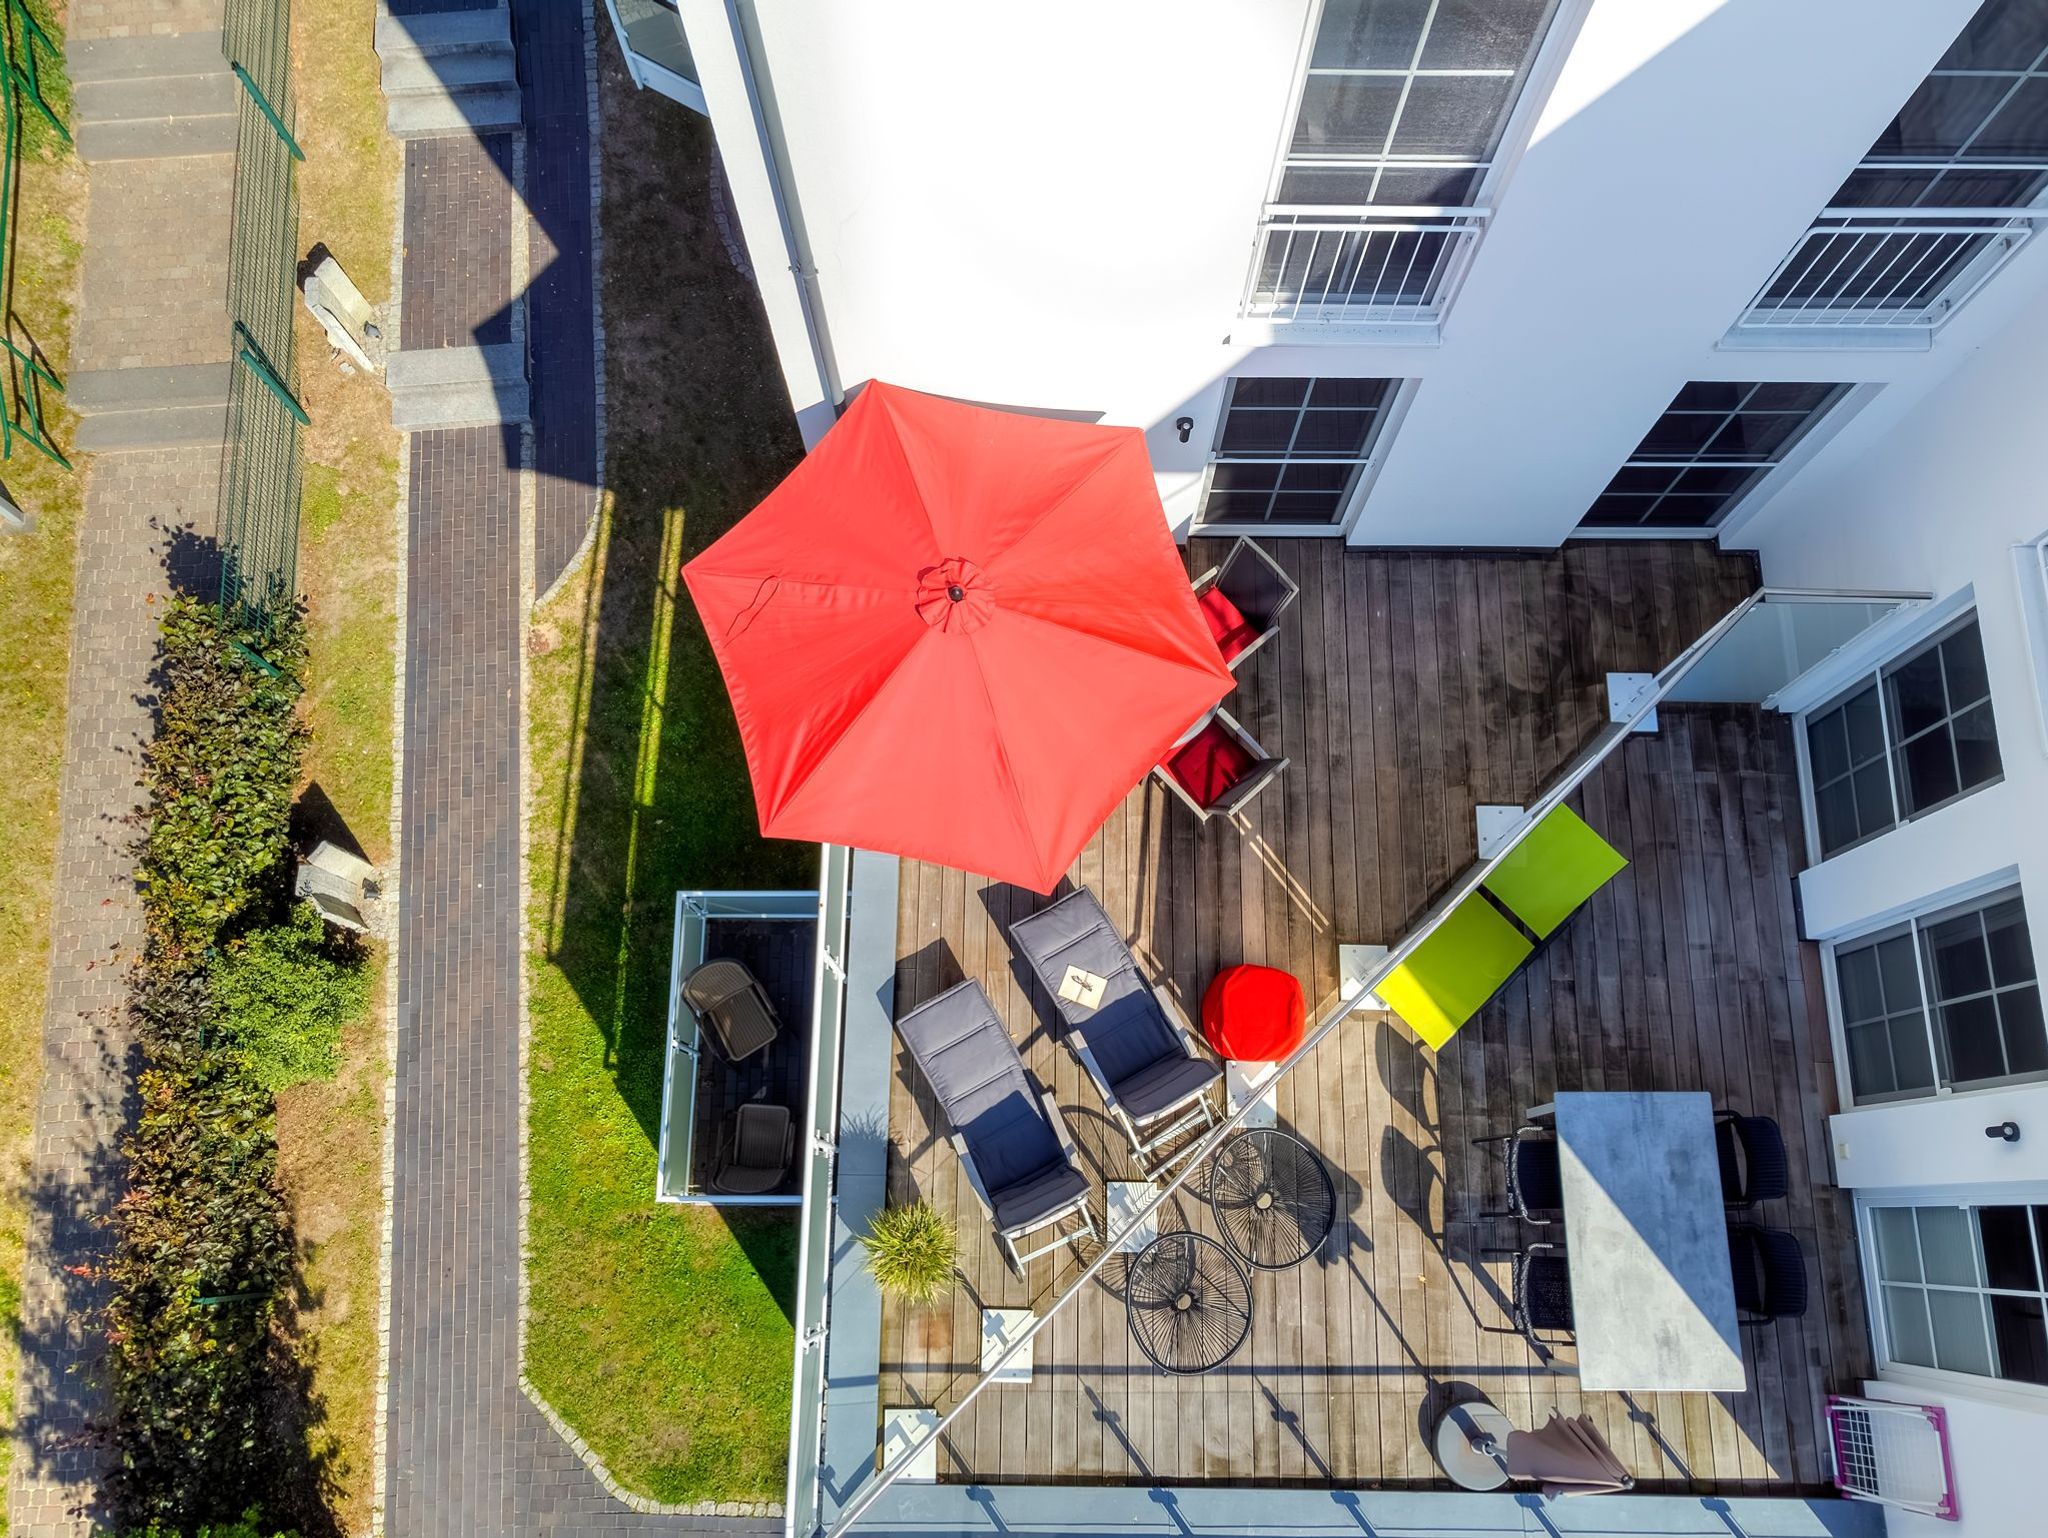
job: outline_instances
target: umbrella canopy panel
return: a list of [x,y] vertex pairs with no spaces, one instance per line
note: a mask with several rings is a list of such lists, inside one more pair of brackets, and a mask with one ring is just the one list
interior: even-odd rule
[[817,448],[755,511],[683,569],[731,693],[765,834],[902,853],[1050,891],[1106,815],[1184,731],[1230,689],[1233,679],[1203,621],[1164,517],[1140,432],[995,411],[874,382],[862,391]]

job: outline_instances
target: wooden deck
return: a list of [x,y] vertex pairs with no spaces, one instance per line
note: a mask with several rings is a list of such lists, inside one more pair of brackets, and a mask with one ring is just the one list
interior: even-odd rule
[[[1745,706],[1666,709],[1660,736],[1634,738],[1585,786],[1577,808],[1632,861],[1438,1057],[1385,1016],[1357,1016],[1280,1086],[1279,1119],[1327,1159],[1339,1183],[1339,1226],[1317,1261],[1256,1278],[1253,1337],[1227,1367],[1203,1378],[1173,1379],[1151,1370],[1127,1334],[1116,1261],[1037,1338],[1034,1380],[984,1392],[944,1441],[940,1478],[1004,1481],[1434,1484],[1440,1477],[1424,1441],[1443,1404],[1482,1393],[1528,1427],[1550,1406],[1591,1414],[1647,1486],[1734,1492],[1819,1487],[1818,1399],[1870,1372],[1848,1208],[1826,1181],[1825,1119],[1835,1095],[1811,949],[1797,940],[1790,879],[1804,859],[1787,725]],[[1209,976],[1237,960],[1282,966],[1304,979],[1311,1001],[1334,1002],[1339,941],[1393,941],[1475,855],[1474,805],[1524,802],[1604,720],[1603,674],[1661,666],[1753,588],[1754,566],[1701,544],[1587,544],[1550,556],[1381,554],[1300,540],[1272,547],[1304,589],[1286,630],[1249,665],[1228,708],[1293,766],[1233,824],[1197,821],[1151,784],[1134,792],[1089,846],[1069,878],[1098,892],[1149,972],[1193,1017]],[[1806,1319],[1744,1332],[1753,1385],[1743,1395],[1585,1395],[1505,1333],[1506,1264],[1478,1251],[1515,1241],[1514,1225],[1478,1216],[1498,1203],[1497,1176],[1469,1139],[1516,1126],[1525,1107],[1572,1089],[1707,1089],[1722,1103],[1778,1117],[1792,1149],[1794,1195],[1757,1216],[1796,1231],[1808,1253],[1814,1299]],[[890,1112],[892,1200],[922,1193],[958,1217],[965,1281],[948,1303],[884,1313],[882,1405],[950,1404],[978,1369],[980,1308],[1043,1306],[1076,1272],[1071,1248],[1011,1275],[945,1141],[926,1087],[899,1051]],[[899,924],[898,1012],[967,975],[982,979],[1034,1071],[1054,1090],[1098,1178],[1132,1174],[1125,1149],[1004,942],[1008,923],[1041,905],[1035,895],[933,866],[905,864]],[[1196,1177],[1165,1221],[1214,1233]],[[1198,541],[1187,557],[1198,572],[1221,552]]]
[[[810,1047],[816,935],[815,920],[712,918],[707,925],[706,956],[739,959],[760,980],[784,1027],[774,1044],[743,1062],[734,1064],[712,1049],[700,1054],[697,1065],[696,1117],[692,1130],[692,1169],[698,1189],[708,1192],[735,1115],[740,1105],[755,1100],[787,1106],[796,1125],[804,1122]],[[771,1195],[795,1195],[800,1189],[800,1164],[794,1160],[789,1173]]]

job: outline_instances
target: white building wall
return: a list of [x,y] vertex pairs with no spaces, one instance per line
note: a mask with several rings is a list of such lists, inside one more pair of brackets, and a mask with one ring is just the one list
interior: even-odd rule
[[[829,424],[732,35],[741,21],[800,239],[815,267],[815,302],[839,389],[875,377],[969,399],[1082,413],[1146,429],[1170,517],[1190,517],[1231,373],[1384,376],[1418,381],[1350,535],[1358,543],[1550,546],[1559,543],[1678,387],[1689,379],[1825,379],[1925,389],[2048,283],[2048,241],[2025,253],[1927,349],[1749,350],[1723,345],[1730,324],[1970,14],[1977,0],[1565,0],[1493,218],[1437,343],[1423,346],[1238,317],[1260,211],[1285,133],[1314,0],[1043,0],[1023,26],[1008,10],[934,0],[682,0],[683,14],[798,412],[813,439]],[[1184,415],[1196,424],[1185,446],[1172,425]]]

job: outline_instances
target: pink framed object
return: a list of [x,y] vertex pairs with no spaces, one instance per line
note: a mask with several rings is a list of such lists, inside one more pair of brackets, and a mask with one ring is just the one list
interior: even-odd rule
[[1959,1505],[1944,1411],[1937,1406],[1830,1395],[1825,1406],[1835,1467],[1834,1482],[1845,1496],[1949,1521],[1959,1520]]

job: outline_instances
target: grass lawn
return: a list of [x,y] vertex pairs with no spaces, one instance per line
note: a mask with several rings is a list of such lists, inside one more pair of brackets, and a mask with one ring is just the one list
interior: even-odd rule
[[[0,535],[0,818],[0,1022],[0,1431],[12,1426],[24,1235],[23,1185],[40,1077],[51,897],[67,687],[76,535],[83,482],[19,440],[0,472],[8,496],[35,519],[29,533]],[[60,378],[67,378],[86,189],[83,167],[38,123],[27,136],[14,215],[10,336],[21,347],[32,337]],[[62,115],[68,98],[61,57],[42,57],[44,93]],[[59,395],[45,392],[45,414],[54,442],[68,447],[73,423]],[[62,35],[45,3],[31,3],[61,49]],[[0,1486],[4,1486],[13,1442],[0,1436]]]
[[676,575],[680,563],[736,521],[802,453],[752,284],[733,269],[709,215],[709,125],[653,92],[634,93],[601,27],[609,451],[607,509],[592,559],[536,618],[530,642],[531,864],[530,1379],[628,1487],[663,1501],[780,1500],[784,1489],[796,1240],[793,1216],[658,1207],[653,1195],[673,892],[688,887],[807,887],[815,882],[815,849],[759,839],[744,762],[720,677]]
[[[320,329],[301,307],[296,322],[302,393],[313,424],[307,434],[299,577],[308,607],[309,661],[305,707],[312,730],[305,770],[373,863],[388,859],[393,776],[397,443],[381,381],[342,374]],[[300,1347],[311,1368],[310,1454],[328,1478],[328,1499],[345,1532],[369,1531],[374,1453],[385,1040],[382,1020],[389,954],[377,945],[370,962],[380,975],[370,1011],[345,1029],[341,1067],[333,1080],[296,1086],[278,1097],[280,1172],[291,1205],[301,1258]],[[301,249],[324,241],[372,304],[389,296],[397,147],[385,134],[378,62],[371,48],[375,0],[296,0],[292,12],[299,137],[308,155],[299,172]]]

